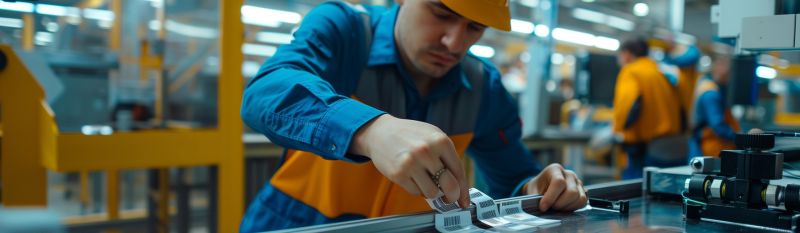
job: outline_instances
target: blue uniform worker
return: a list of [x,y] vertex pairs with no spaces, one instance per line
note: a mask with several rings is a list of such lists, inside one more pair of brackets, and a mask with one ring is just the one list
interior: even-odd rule
[[[241,232],[263,231],[430,210],[424,199],[445,195],[449,201],[467,201],[466,189],[458,157],[446,157],[469,153],[476,164],[477,172],[489,186],[485,192],[495,198],[541,193],[548,197],[543,208],[572,210],[585,206],[586,198],[581,183],[573,173],[555,164],[542,169],[520,141],[521,127],[517,105],[503,87],[497,69],[487,61],[466,53],[466,48],[455,46],[449,41],[442,42],[448,53],[437,53],[445,48],[434,47],[431,52],[410,62],[398,43],[404,35],[397,34],[404,8],[407,14],[426,14],[410,18],[431,20],[447,29],[445,37],[453,35],[469,38],[470,33],[462,30],[483,30],[486,25],[508,30],[508,15],[499,27],[487,18],[463,16],[477,13],[479,8],[508,8],[502,4],[480,5],[499,1],[409,0],[391,8],[366,7],[339,2],[324,3],[314,9],[305,17],[292,42],[279,48],[276,54],[263,65],[245,90],[241,115],[247,125],[288,149],[281,167],[250,205],[240,227]],[[447,67],[429,88],[420,89],[424,74],[437,74],[435,67],[411,68],[425,59],[435,61],[424,65]],[[434,141],[428,146],[402,148],[406,139],[414,145]],[[440,131],[445,139],[421,140]],[[461,56],[448,56],[463,51]],[[415,136],[413,131],[421,131],[426,131]]]

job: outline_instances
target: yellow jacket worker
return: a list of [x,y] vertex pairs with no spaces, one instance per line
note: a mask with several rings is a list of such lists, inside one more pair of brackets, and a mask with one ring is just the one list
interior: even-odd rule
[[469,206],[467,181],[459,157],[468,152],[477,164],[477,172],[489,183],[487,193],[495,198],[526,194],[543,194],[539,209],[574,210],[585,206],[587,199],[580,180],[571,172],[556,164],[541,169],[520,141],[521,127],[516,104],[503,87],[497,69],[490,63],[466,52],[480,38],[488,26],[508,31],[511,25],[507,0],[398,0],[398,5],[391,8],[353,6],[342,2],[330,2],[318,6],[307,15],[290,44],[283,46],[264,64],[245,90],[241,115],[248,126],[264,134],[274,142],[288,148],[280,168],[250,205],[240,227],[241,232],[270,230],[430,210],[424,199],[444,195],[446,200]]
[[685,123],[682,118],[681,99],[677,89],[677,76],[672,75],[666,76],[660,69],[657,63],[648,57],[649,49],[645,39],[638,38],[625,41],[621,46],[618,58],[622,67],[617,80],[613,105],[613,132],[620,137],[623,149],[628,157],[628,164],[622,175],[624,179],[638,178],[642,177],[642,167],[647,166],[667,167],[685,164],[685,158],[663,158],[657,157],[648,152],[648,144],[661,138],[681,133]]

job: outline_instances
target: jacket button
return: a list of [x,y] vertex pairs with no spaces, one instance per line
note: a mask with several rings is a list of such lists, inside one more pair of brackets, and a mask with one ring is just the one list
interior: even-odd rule
[[331,151],[335,151],[336,149],[336,145],[334,144],[332,144],[330,149]]

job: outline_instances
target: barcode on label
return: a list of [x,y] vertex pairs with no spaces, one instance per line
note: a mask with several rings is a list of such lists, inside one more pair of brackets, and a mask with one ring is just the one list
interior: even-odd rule
[[507,215],[519,213],[522,211],[518,208],[514,207],[513,208],[509,208],[505,209],[505,214]]
[[491,200],[485,200],[487,201],[483,201],[479,203],[479,205],[481,208],[485,208],[491,206],[493,206],[495,203]]
[[490,211],[486,212],[483,212],[481,215],[483,219],[487,219],[497,217],[497,215],[495,211]]
[[510,202],[505,202],[501,203],[501,206],[510,206],[515,205],[519,203],[518,201],[514,201]]
[[445,217],[444,220],[444,226],[446,227],[459,226],[460,224],[460,220],[459,216],[451,216],[449,217]]
[[470,197],[473,198],[478,198],[483,196],[482,193],[478,192],[474,192],[470,194]]
[[460,208],[456,203],[445,204],[445,203],[438,201],[434,202],[434,204],[436,207],[438,209],[444,212],[446,212]]
[[458,226],[447,226],[449,227],[444,227],[444,229],[451,232],[456,231],[462,230],[462,227]]
[[500,222],[495,219],[491,218],[493,219],[485,219],[484,221],[488,222],[492,224],[500,224]]

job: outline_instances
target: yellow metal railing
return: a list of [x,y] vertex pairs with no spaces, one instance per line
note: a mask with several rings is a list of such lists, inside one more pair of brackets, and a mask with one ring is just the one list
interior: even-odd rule
[[[160,168],[214,165],[218,166],[218,232],[236,232],[244,211],[244,155],[242,139],[243,126],[239,116],[242,92],[244,84],[241,72],[243,33],[240,9],[244,0],[220,0],[220,74],[218,80],[218,128],[208,130],[161,130],[115,133],[111,135],[86,135],[74,133],[59,133],[53,114],[45,100],[45,93],[31,73],[17,56],[15,50],[6,45],[0,45],[0,50],[8,59],[7,65],[0,73],[0,105],[2,109],[2,151],[0,155],[0,181],[2,185],[2,203],[6,206],[47,206],[46,169],[58,172],[83,172],[93,170],[107,171],[108,176],[107,191],[108,219],[116,219],[119,215],[118,203],[119,199],[118,175],[120,170],[142,168]],[[163,216],[169,211],[158,211]],[[118,4],[115,9],[120,10]]]

